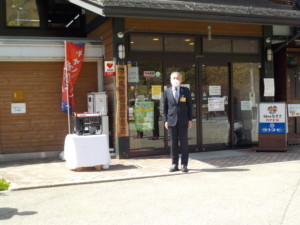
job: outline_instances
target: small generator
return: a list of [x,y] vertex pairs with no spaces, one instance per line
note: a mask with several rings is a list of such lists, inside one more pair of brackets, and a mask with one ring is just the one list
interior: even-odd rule
[[95,113],[75,113],[74,111],[73,116],[73,127],[74,133],[76,133],[78,135],[82,135],[87,134],[85,135],[94,134],[101,134],[102,132],[102,123],[101,114]]

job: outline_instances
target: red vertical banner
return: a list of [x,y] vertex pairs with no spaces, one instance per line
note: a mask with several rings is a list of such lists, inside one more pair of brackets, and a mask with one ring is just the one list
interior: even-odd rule
[[70,115],[72,114],[74,106],[74,95],[73,88],[76,81],[79,75],[82,65],[84,57],[84,44],[82,43],[65,42],[65,61],[63,74],[62,85],[62,100],[61,111]]

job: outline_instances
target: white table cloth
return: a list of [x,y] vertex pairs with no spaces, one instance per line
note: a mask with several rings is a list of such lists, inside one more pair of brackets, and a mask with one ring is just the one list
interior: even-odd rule
[[107,139],[105,134],[99,135],[84,135],[80,136],[76,134],[68,134],[65,139],[64,152],[64,156],[66,160],[66,166],[71,169],[75,169],[81,167],[91,167],[101,165],[103,169],[108,169],[111,161]]

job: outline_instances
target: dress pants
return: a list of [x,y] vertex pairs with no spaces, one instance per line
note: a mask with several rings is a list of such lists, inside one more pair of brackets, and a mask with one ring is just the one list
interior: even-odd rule
[[181,159],[181,164],[184,165],[188,166],[189,151],[188,142],[188,127],[179,125],[177,121],[177,124],[174,126],[169,126],[169,128],[171,150],[172,164],[174,164],[178,165],[179,157],[179,153],[178,139],[180,139],[180,143],[181,153],[182,154]]

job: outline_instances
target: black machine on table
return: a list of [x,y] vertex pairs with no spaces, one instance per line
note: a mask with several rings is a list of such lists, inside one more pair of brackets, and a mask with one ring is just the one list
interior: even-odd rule
[[78,134],[76,135],[92,134],[96,134],[97,132],[101,134],[102,132],[102,128],[101,130],[102,124],[101,114],[95,113],[75,113],[74,111],[73,116],[73,127],[74,133]]

